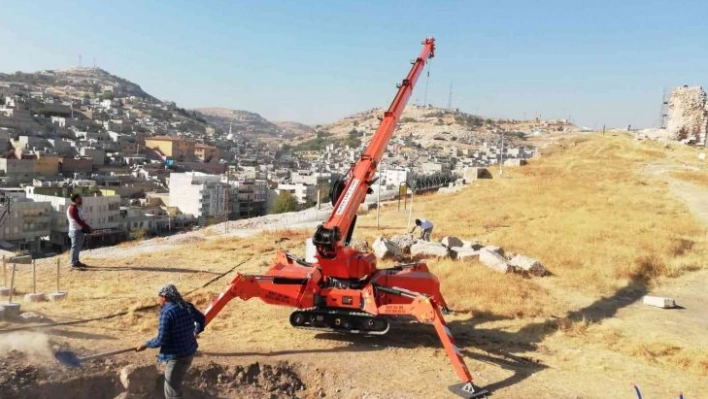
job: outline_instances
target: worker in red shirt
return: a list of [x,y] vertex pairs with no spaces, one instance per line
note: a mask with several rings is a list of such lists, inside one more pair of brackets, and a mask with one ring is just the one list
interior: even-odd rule
[[90,234],[94,231],[84,220],[81,212],[82,198],[79,194],[74,193],[70,197],[72,203],[67,210],[67,216],[69,227],[68,232],[71,242],[70,260],[72,268],[82,268],[87,266],[79,261],[79,254],[83,245],[85,234]]

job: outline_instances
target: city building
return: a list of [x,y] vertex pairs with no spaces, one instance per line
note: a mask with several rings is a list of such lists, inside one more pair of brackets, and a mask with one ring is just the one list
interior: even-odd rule
[[41,250],[41,242],[43,237],[49,237],[51,230],[52,212],[52,208],[50,204],[46,202],[35,202],[29,199],[14,198],[13,200],[0,205],[0,219],[2,223],[0,226],[0,240],[4,242],[2,246],[6,249],[15,250],[25,253],[39,253]]
[[197,143],[194,147],[194,154],[197,159],[203,162],[212,163],[218,163],[220,158],[220,150],[216,147]]
[[190,162],[195,160],[195,143],[191,141],[175,137],[161,136],[145,138],[145,146],[148,148],[159,151],[163,156],[172,158],[174,160],[180,162]]
[[222,182],[222,176],[216,175],[208,175],[197,172],[190,172],[188,173],[171,173],[169,179],[169,200],[170,206],[179,208],[182,213],[192,215],[196,218],[199,225],[204,225],[211,222],[225,219],[227,185]]
[[[58,189],[51,187],[25,187],[27,198],[38,202],[49,203],[53,211],[51,221],[51,231],[48,235],[50,244],[57,250],[64,250],[70,246],[70,241],[68,237],[68,224],[66,212],[71,203],[69,196],[75,191],[82,195],[83,203],[81,210],[86,222],[94,229],[94,233],[91,237],[91,242],[87,241],[87,246],[101,245],[117,243],[126,237],[126,232],[119,228],[120,196],[101,196],[99,192],[92,191],[86,187],[74,187]],[[47,194],[39,194],[43,191]]]

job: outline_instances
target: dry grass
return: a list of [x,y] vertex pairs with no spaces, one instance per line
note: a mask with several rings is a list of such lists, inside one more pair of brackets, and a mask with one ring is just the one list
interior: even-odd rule
[[676,171],[670,172],[671,176],[680,180],[695,184],[702,187],[708,187],[708,171],[703,170],[701,171],[693,171],[686,170],[682,171]]
[[[415,215],[430,218],[436,223],[434,238],[451,235],[501,246],[506,250],[538,258],[554,275],[543,279],[498,274],[476,262],[432,261],[428,264],[441,281],[442,291],[451,307],[459,313],[452,318],[475,318],[489,323],[493,328],[518,335],[520,341],[533,334],[538,341],[552,335],[572,346],[597,346],[643,360],[708,375],[708,354],[666,342],[643,341],[635,336],[626,336],[577,311],[635,282],[675,277],[703,267],[706,244],[703,230],[682,204],[670,196],[665,182],[641,173],[641,166],[654,161],[673,162],[673,157],[683,156],[684,149],[665,150],[658,144],[638,143],[624,137],[594,136],[571,140],[543,150],[541,158],[522,168],[508,168],[501,179],[478,181],[458,194],[416,196],[414,205]],[[63,287],[72,293],[62,307],[46,304],[31,305],[38,311],[50,310],[58,318],[111,313],[153,303],[157,286],[174,281],[185,293],[197,288],[217,274],[245,261],[236,271],[260,274],[270,266],[278,247],[303,256],[305,239],[313,235],[311,230],[284,230],[247,238],[214,238],[118,261],[96,259],[89,262],[101,267],[117,266],[141,268],[137,271],[73,274],[63,277]],[[209,329],[227,332],[239,329],[245,340],[281,340],[272,320],[284,325],[291,309],[267,306],[256,300],[225,308]],[[354,237],[372,242],[377,235],[404,233],[409,214],[397,211],[395,203],[386,205],[381,212],[381,228],[376,227],[375,212],[361,217]],[[116,319],[115,326],[142,335],[152,335],[157,325],[156,312],[133,312]],[[233,273],[187,298],[203,309],[227,285]],[[19,287],[27,291],[29,276],[25,271],[18,276]],[[53,279],[43,274],[39,282],[46,291]],[[193,269],[164,273],[145,268]],[[296,343],[300,332],[292,332]]]
[[[591,298],[612,294],[634,279],[653,279],[664,276],[673,277],[702,267],[706,246],[703,230],[685,206],[670,195],[666,183],[641,173],[641,168],[652,161],[671,162],[674,155],[656,143],[638,143],[626,137],[594,136],[571,139],[543,150],[541,158],[522,168],[507,168],[503,178],[475,181],[472,186],[456,194],[419,196],[414,199],[415,215],[429,218],[436,223],[435,240],[450,235],[501,246],[508,252],[520,253],[537,258],[554,274],[549,283],[568,292]],[[439,275],[448,301],[470,311],[488,312],[508,317],[547,315],[569,308],[562,298],[552,299],[537,280],[525,280],[516,276],[500,276],[476,264],[466,265],[453,262],[441,262],[433,268]],[[409,216],[394,205],[382,209],[381,224],[395,230],[357,230],[357,236],[371,242],[376,235],[404,232]],[[361,217],[360,225],[376,226],[375,214]]]

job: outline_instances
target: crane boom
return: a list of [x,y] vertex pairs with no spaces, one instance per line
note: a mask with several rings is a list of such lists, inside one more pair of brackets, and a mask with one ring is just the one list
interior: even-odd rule
[[423,49],[411,68],[407,76],[398,86],[398,91],[370,142],[351,172],[345,187],[339,192],[331,214],[328,218],[317,230],[312,242],[317,246],[318,257],[323,268],[323,274],[339,278],[358,279],[363,277],[371,272],[371,270],[344,270],[338,263],[327,260],[340,258],[338,252],[342,248],[345,237],[352,227],[359,206],[364,200],[373,182],[378,165],[409,99],[412,94],[413,89],[428,60],[434,57],[435,45],[435,38],[427,38],[423,43]]
[[460,382],[449,387],[452,393],[466,399],[485,399],[490,392],[474,384],[470,372],[442,314],[449,310],[440,290],[439,281],[424,262],[400,264],[386,269],[377,269],[377,258],[371,253],[359,251],[348,245],[356,222],[356,213],[373,183],[377,168],[415,85],[427,61],[434,56],[435,40],[428,37],[423,43],[423,49],[407,76],[398,87],[398,91],[372,139],[359,159],[342,181],[334,185],[331,195],[334,207],[330,215],[316,230],[313,241],[317,249],[316,262],[311,262],[279,250],[271,267],[262,275],[237,274],[227,289],[220,294],[204,312],[207,326],[231,300],[238,298],[245,300],[257,298],[268,304],[297,308],[291,313],[290,323],[293,328],[373,335],[383,335],[389,331],[391,318],[413,317],[420,322],[433,325]]

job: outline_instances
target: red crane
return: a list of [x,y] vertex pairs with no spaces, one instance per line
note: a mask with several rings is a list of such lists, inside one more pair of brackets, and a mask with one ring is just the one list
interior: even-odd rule
[[385,269],[377,269],[375,255],[353,249],[349,245],[356,222],[356,213],[375,180],[376,169],[415,85],[427,61],[434,56],[435,42],[432,37],[423,41],[423,49],[406,77],[398,87],[398,91],[371,141],[357,162],[344,177],[335,183],[330,194],[334,208],[326,221],[317,228],[312,241],[317,248],[316,262],[311,263],[281,250],[277,253],[274,263],[264,275],[248,275],[238,273],[229,286],[205,311],[206,323],[210,323],[223,307],[234,298],[248,299],[259,298],[265,303],[296,308],[289,318],[293,327],[329,331],[375,335],[385,334],[389,329],[389,317],[413,317],[421,322],[433,325],[461,383],[449,387],[452,392],[464,398],[484,398],[490,393],[476,386],[440,310],[448,309],[440,292],[438,280],[423,262],[403,264]]

